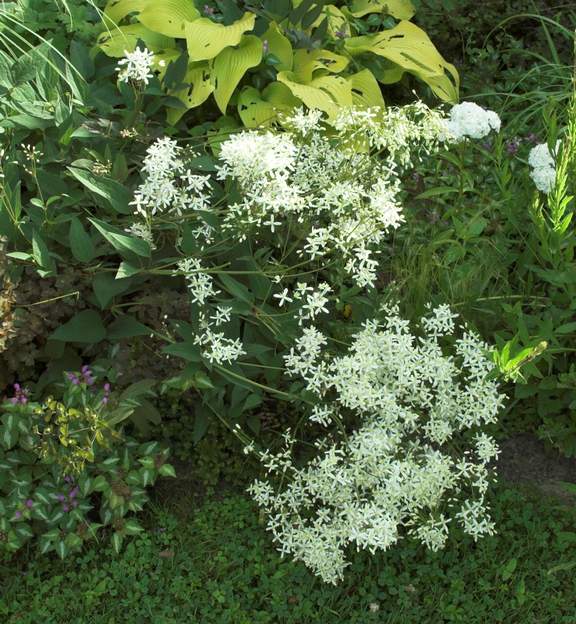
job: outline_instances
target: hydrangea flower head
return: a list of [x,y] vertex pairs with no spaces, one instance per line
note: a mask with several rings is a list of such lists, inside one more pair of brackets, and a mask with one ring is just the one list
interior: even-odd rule
[[472,102],[464,102],[454,106],[451,110],[449,119],[445,123],[447,134],[457,141],[467,138],[479,139],[485,137],[493,130],[499,132],[501,125],[501,121],[498,115],[493,111],[484,109],[478,105]]

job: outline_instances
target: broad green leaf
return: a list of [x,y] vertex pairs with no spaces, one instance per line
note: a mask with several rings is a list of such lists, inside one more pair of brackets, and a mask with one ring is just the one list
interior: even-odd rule
[[276,119],[280,113],[287,114],[296,107],[301,105],[301,101],[295,97],[287,86],[279,82],[272,82],[261,93],[253,87],[247,87],[242,90],[238,98],[238,113],[244,125],[249,128],[255,128],[267,125]]
[[361,108],[366,108],[377,107],[384,108],[385,105],[380,86],[372,73],[369,69],[364,69],[357,73],[347,77],[347,79],[351,87],[352,97],[354,106]]
[[71,250],[73,255],[78,261],[86,263],[90,262],[95,257],[96,253],[95,248],[90,236],[85,230],[80,221],[77,217],[72,217],[70,223],[69,238]]
[[107,4],[104,10],[104,15],[117,24],[128,15],[131,13],[140,12],[146,3],[146,0],[110,0]]
[[328,19],[327,32],[331,37],[349,37],[351,33],[350,29],[350,25],[346,16],[337,6],[331,4],[325,6],[322,14],[313,25],[313,27],[318,27],[324,19]]
[[381,57],[388,59],[406,71],[412,73],[427,83],[438,96],[445,100],[456,101],[458,97],[459,78],[455,67],[445,61],[427,35],[422,29],[407,21],[401,21],[398,25],[391,29],[374,34],[350,38],[345,41],[345,47],[353,56],[369,52]]
[[271,22],[266,32],[261,36],[262,40],[267,42],[270,54],[273,54],[280,62],[274,66],[279,71],[288,71],[292,70],[293,60],[293,51],[292,46],[289,40],[280,30],[276,22]]
[[385,13],[391,15],[397,19],[408,20],[414,15],[416,11],[411,0],[353,0],[350,7],[350,14],[356,17],[361,17],[370,13]]
[[298,82],[309,83],[313,78],[314,73],[318,70],[324,70],[333,73],[340,73],[348,66],[349,60],[343,56],[324,49],[318,50],[297,49],[294,55],[293,70]]
[[187,109],[191,109],[200,105],[207,100],[210,95],[214,90],[215,86],[210,66],[207,62],[192,63],[182,82],[191,85],[172,94],[176,97],[185,105],[186,109],[179,109],[173,108],[169,109],[168,119],[169,123],[173,124],[177,122]]
[[200,18],[186,24],[186,34],[188,53],[192,61],[208,60],[216,57],[226,47],[238,45],[244,32],[254,29],[255,15],[247,12],[241,19],[228,26],[216,23],[207,18]]
[[128,315],[122,315],[108,326],[107,330],[109,339],[114,340],[138,336],[148,336],[151,332],[150,328],[141,323],[133,317]]
[[292,91],[293,95],[300,99],[309,109],[319,109],[327,113],[330,118],[336,117],[339,110],[343,107],[351,107],[353,102],[352,95],[351,86],[347,80],[340,76],[323,76],[313,79],[309,84],[303,84],[297,81],[293,72],[280,72],[277,77],[278,81],[284,83]]
[[174,49],[175,45],[174,39],[151,31],[141,24],[130,24],[130,25],[113,28],[101,34],[97,39],[97,43],[101,50],[108,56],[116,58],[123,57],[126,52],[132,52],[136,47],[139,40],[143,41],[147,48],[155,52],[163,50]]
[[159,474],[164,477],[171,477],[175,478],[176,477],[176,473],[174,467],[170,464],[163,464],[159,469]]
[[50,339],[65,342],[89,343],[91,344],[99,342],[106,337],[106,332],[100,316],[95,310],[86,310],[79,313],[63,325],[59,327],[50,335]]
[[144,7],[137,17],[140,23],[150,30],[165,36],[179,38],[184,38],[186,22],[190,22],[200,17],[200,13],[196,8],[192,0],[148,0],[143,2]]
[[90,218],[90,222],[94,225],[106,240],[111,243],[114,248],[121,252],[130,252],[143,257],[150,257],[151,253],[151,249],[149,243],[142,239],[129,236],[121,230],[98,219]]
[[102,310],[105,309],[114,297],[125,292],[132,285],[132,281],[128,278],[124,279],[116,279],[113,273],[101,272],[94,276],[92,284],[95,295]]
[[213,63],[213,73],[215,85],[214,96],[220,110],[224,115],[231,96],[247,70],[258,65],[262,57],[262,41],[254,35],[248,35],[243,37],[238,47],[229,47],[223,50],[215,59]]

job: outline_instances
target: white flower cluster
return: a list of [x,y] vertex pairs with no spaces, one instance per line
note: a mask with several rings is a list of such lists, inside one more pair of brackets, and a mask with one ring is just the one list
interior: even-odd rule
[[178,145],[176,141],[165,137],[156,140],[147,150],[142,169],[144,174],[145,180],[136,190],[132,204],[138,214],[148,218],[160,213],[181,216],[186,212],[210,209],[210,176],[194,173],[186,164],[186,160],[194,155],[190,152],[185,153]]
[[449,118],[445,123],[445,128],[448,136],[457,141],[467,138],[479,139],[486,137],[492,130],[499,132],[501,125],[501,121],[497,113],[493,111],[484,109],[478,105],[472,102],[463,102],[452,107]]
[[[530,175],[534,183],[538,190],[546,194],[550,193],[554,185],[556,176],[556,170],[555,159],[546,143],[537,145],[531,149],[528,160],[531,170]],[[558,152],[560,145],[560,141],[558,141],[554,152]]]
[[151,70],[154,58],[154,54],[146,48],[142,50],[138,47],[132,52],[125,51],[124,58],[119,61],[117,67],[118,79],[123,82],[135,81],[146,85],[149,83],[149,79],[153,77]]
[[[229,207],[223,220],[223,227],[233,232],[242,240],[255,231],[269,230],[273,234],[294,228],[305,233],[303,252],[311,260],[324,260],[335,253],[344,259],[347,271],[362,288],[375,283],[377,261],[373,258],[390,232],[404,222],[400,200],[400,167],[409,163],[411,149],[431,150],[438,144],[443,130],[441,115],[420,105],[384,111],[343,111],[333,127],[327,129],[318,111],[302,112],[284,120],[286,131],[280,133],[249,131],[234,135],[222,144],[217,176],[223,180],[235,180],[240,192],[240,200]],[[381,154],[375,158],[373,151]]]
[[[325,581],[335,583],[343,576],[348,546],[376,551],[390,548],[406,535],[416,538],[433,551],[444,547],[450,523],[457,523],[475,539],[495,531],[484,499],[492,469],[488,464],[499,454],[495,442],[479,429],[495,421],[504,399],[495,381],[488,376],[492,368],[485,343],[469,331],[456,338],[455,317],[446,305],[432,310],[422,324],[423,336],[412,335],[408,322],[399,317],[397,308],[386,308],[384,322],[368,321],[354,337],[348,354],[330,357],[326,352],[327,338],[314,327],[307,327],[285,361],[290,373],[304,379],[307,389],[319,397],[310,417],[314,422],[327,425],[337,418],[352,416],[358,427],[337,443],[332,435],[317,442],[318,455],[305,466],[294,464],[290,450],[295,441],[289,438],[279,455],[264,454],[269,474],[280,476],[286,485],[276,491],[269,481],[257,481],[249,488],[253,497],[268,515],[268,527],[281,551],[301,560]],[[442,345],[445,336],[455,336],[454,353],[445,356]],[[463,452],[453,450],[464,445]]]
[[199,258],[186,258],[178,263],[178,270],[185,275],[192,301],[200,305],[199,322],[199,332],[194,338],[194,343],[201,347],[202,354],[210,363],[223,364],[233,362],[246,353],[240,340],[226,337],[223,331],[214,330],[231,320],[231,307],[216,305],[213,316],[207,316],[206,312],[210,299],[217,296],[220,292],[215,288],[213,278],[202,266]]

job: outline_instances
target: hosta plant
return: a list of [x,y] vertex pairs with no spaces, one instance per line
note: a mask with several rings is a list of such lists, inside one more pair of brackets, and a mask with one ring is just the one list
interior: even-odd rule
[[174,469],[167,462],[168,451],[155,442],[141,443],[123,436],[118,426],[138,404],[135,398],[117,399],[108,384],[100,385],[87,365],[80,372],[68,374],[65,393],[60,401],[51,397],[40,403],[29,401],[27,390],[16,384],[14,397],[3,404],[0,431],[0,551],[14,553],[30,540],[35,540],[42,553],[54,551],[61,557],[80,549],[85,541],[96,537],[102,527],[110,527],[114,549],[119,550],[125,537],[143,530],[133,514],[142,510],[148,499],[146,488],[154,483],[158,476],[174,476]]
[[212,96],[222,115],[235,108],[244,126],[260,127],[302,105],[323,111],[333,119],[340,108],[383,106],[380,84],[396,83],[408,72],[426,83],[437,96],[446,101],[455,101],[458,96],[458,75],[454,66],[444,60],[424,31],[409,21],[416,11],[410,0],[378,1],[357,0],[328,3],[324,0],[257,0],[253,2],[195,3],[191,0],[167,0],[159,4],[151,0],[110,0],[104,12],[105,29],[99,39],[100,49],[109,56],[124,59],[119,79],[147,86],[150,78],[158,77],[149,87],[150,93],[165,93],[169,122],[175,122],[188,110],[201,106]]

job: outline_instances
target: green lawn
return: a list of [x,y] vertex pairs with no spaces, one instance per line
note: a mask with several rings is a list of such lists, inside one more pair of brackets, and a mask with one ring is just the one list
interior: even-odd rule
[[183,624],[335,623],[438,624],[446,622],[477,623],[561,624],[575,621],[576,509],[554,500],[543,500],[501,487],[494,493],[493,508],[499,534],[476,543],[454,532],[445,551],[435,554],[409,542],[383,556],[356,555],[341,586],[327,586],[310,574],[303,565],[282,559],[274,550],[251,502],[242,495],[232,494],[199,504],[183,496],[174,504],[168,501],[155,505],[147,518],[147,532],[128,543],[119,557],[107,546],[94,545],[90,550],[62,562],[49,557],[28,558],[24,553],[21,564],[0,567],[3,588],[0,609],[2,623],[122,624],[126,623]]

